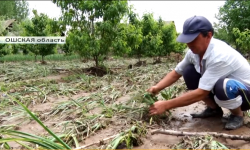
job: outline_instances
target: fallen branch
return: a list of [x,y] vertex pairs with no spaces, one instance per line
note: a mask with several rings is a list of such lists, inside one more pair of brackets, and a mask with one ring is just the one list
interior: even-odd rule
[[81,146],[74,149],[81,149],[89,147],[93,145],[102,143],[103,142],[114,138],[120,134],[115,135],[111,136],[99,141],[92,143],[91,143],[87,145]]
[[236,135],[232,135],[224,133],[212,132],[189,132],[179,131],[169,130],[165,130],[157,129],[159,130],[155,130],[151,132],[152,136],[154,134],[165,134],[170,135],[183,136],[187,135],[188,136],[203,136],[210,135],[215,137],[219,137],[233,140],[241,140],[250,141],[250,136]]

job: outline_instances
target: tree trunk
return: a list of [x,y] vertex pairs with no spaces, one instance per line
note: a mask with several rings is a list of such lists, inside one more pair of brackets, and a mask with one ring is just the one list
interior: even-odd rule
[[37,62],[37,55],[35,55],[35,62]]
[[93,14],[94,14],[92,10],[91,13],[91,36],[93,37],[95,32],[94,25],[94,19]]
[[99,65],[98,56],[94,56],[95,66],[98,67]]
[[93,18],[91,21],[92,28],[91,26],[91,33],[93,37],[94,35],[94,31],[95,33]]

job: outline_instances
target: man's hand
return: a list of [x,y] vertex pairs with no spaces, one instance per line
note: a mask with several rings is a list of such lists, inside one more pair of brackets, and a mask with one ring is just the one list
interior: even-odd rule
[[154,94],[152,95],[157,95],[160,91],[160,89],[156,86],[152,86],[151,88],[147,89],[147,92]]
[[155,102],[151,107],[150,105],[149,111],[150,115],[158,115],[163,113],[167,110],[166,105],[167,101],[159,101]]

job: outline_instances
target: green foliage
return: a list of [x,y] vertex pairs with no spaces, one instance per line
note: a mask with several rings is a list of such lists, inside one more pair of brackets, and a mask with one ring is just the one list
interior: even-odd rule
[[[0,44],[0,57],[4,57],[2,56],[9,54],[10,52],[7,45],[5,44]],[[2,20],[0,17],[0,36],[3,36],[3,32],[2,32],[4,29],[2,25]]]
[[15,3],[15,8],[14,6],[15,14],[16,17],[14,18],[18,21],[20,21],[26,18],[27,18],[27,17],[29,14],[29,6],[27,2],[28,1],[22,0],[16,0]]
[[[174,52],[179,53],[181,53],[182,54],[187,47],[187,45],[183,43],[180,43],[175,40],[174,41]],[[178,37],[179,34],[178,33],[176,37]]]
[[3,57],[4,56],[12,53],[12,46],[9,44],[0,44],[0,57]]
[[86,1],[83,0],[75,1],[53,0],[53,2],[57,4],[62,10],[63,15],[61,19],[62,19],[65,24],[72,27],[72,31],[69,36],[70,36],[69,49],[74,48],[75,51],[82,56],[88,58],[90,57],[94,59],[97,67],[103,62],[102,58],[106,55],[111,51],[111,46],[117,36],[117,26],[128,10],[127,5],[127,1],[98,1],[100,0]]
[[[153,17],[153,13],[145,13],[143,16],[141,22],[139,19],[138,20],[136,15],[132,12],[131,13],[130,11],[129,16],[130,23],[135,26],[137,30],[141,29],[141,35],[140,33],[136,33],[137,37],[131,38],[127,38],[127,41],[135,41],[136,38],[142,40],[141,42],[137,42],[136,49],[135,47],[131,47],[130,57],[131,56],[136,56],[138,57],[140,62],[140,57],[145,56],[155,57],[168,55],[169,53],[174,52],[182,53],[186,46],[185,44],[177,43],[176,39],[177,35],[174,23],[165,23],[160,17],[157,22]],[[131,43],[128,44],[131,45]]]
[[150,34],[151,33],[153,35],[157,34],[157,28],[158,30],[157,22],[154,20],[153,15],[152,13],[144,13],[142,17],[142,23],[141,21],[142,26],[142,30],[143,36],[146,36]]
[[241,48],[236,41],[237,38],[233,32],[233,28],[238,28],[242,33],[245,29],[249,29],[250,19],[250,1],[241,1],[231,0],[227,0],[223,6],[219,9],[219,12],[217,16],[216,16],[219,21],[220,21],[220,25],[216,25],[216,32],[215,37],[217,37],[221,39],[227,41],[225,42],[232,44],[230,45],[235,45],[237,50],[240,50]]
[[27,1],[23,0],[12,0],[10,1],[1,1],[0,10],[1,10],[0,12],[0,16],[4,16],[2,17],[6,20],[7,19],[17,19],[15,20],[20,21],[24,19],[28,16],[29,12],[29,7]]
[[[134,26],[138,28],[139,27],[141,28],[141,32],[140,36],[142,40],[138,46],[138,48],[133,48],[130,55],[137,56],[138,59],[139,57],[139,61],[142,56],[148,55],[148,56],[153,53],[155,53],[151,51],[154,50],[158,48],[162,41],[161,40],[157,33],[157,27],[158,29],[157,23],[154,19],[152,13],[144,13],[142,19],[139,23],[138,19],[135,18],[135,15],[130,15],[132,18],[129,20],[135,20],[131,23],[134,23]],[[134,39],[128,39],[131,41]]]
[[142,34],[141,29],[140,27],[136,27],[136,25],[130,24],[119,24],[118,27],[119,28],[117,34],[118,32],[118,35],[115,40],[115,42],[113,42],[113,46],[112,46],[114,50],[113,51],[115,55],[120,56],[124,56],[125,54],[129,54],[133,50],[137,52],[138,52],[139,47],[142,42]]
[[229,38],[231,37],[227,35],[229,35],[228,29],[227,31],[226,26],[222,26],[221,24],[216,24],[215,22],[214,27],[214,37],[221,40],[226,42],[229,43],[234,43],[230,41],[233,41]]
[[236,27],[240,29],[241,31],[247,28],[249,28],[250,16],[250,12],[249,8],[250,4],[250,1],[243,1],[229,0],[225,2],[225,3],[219,10],[218,18],[223,23],[227,25],[227,29],[231,29],[231,30]]
[[158,52],[159,54],[159,56],[170,54],[173,51],[175,51],[175,44],[176,46],[177,42],[175,42],[177,37],[175,29],[175,25],[172,23],[171,23],[167,25],[163,25],[161,28],[162,32],[162,38],[163,42],[162,47],[163,45],[162,49],[162,53]]
[[0,36],[3,36],[3,31],[5,30],[3,24],[4,22],[2,21],[4,21],[2,17],[0,15]]
[[148,93],[147,93],[143,95],[143,101],[142,102],[150,106],[152,105],[157,101],[158,101],[157,97],[152,94]]
[[131,31],[130,30],[132,29],[130,24],[126,24],[122,23],[118,25],[117,35],[115,39],[115,42],[112,43],[113,52],[115,53],[112,53],[116,56],[124,56],[124,54],[128,53],[131,49],[127,42],[128,35],[129,35]]
[[70,39],[70,36],[67,36],[66,39],[66,43],[62,45],[59,46],[63,52],[67,55],[71,55],[73,52],[72,48],[71,50],[70,47],[70,41],[69,43]]
[[234,28],[233,30],[233,34],[234,34],[236,38],[236,42],[241,48],[241,53],[243,53],[243,54],[248,52],[249,54],[250,50],[249,52],[250,48],[250,30],[248,29],[244,30],[246,31],[240,32],[241,31],[237,28]]
[[142,142],[140,138],[146,134],[146,131],[144,127],[137,125],[133,125],[131,128],[124,131],[120,133],[113,139],[112,140],[108,145],[106,149],[118,149],[118,146],[124,144],[128,149],[132,149],[134,145],[140,145]]
[[[143,14],[141,23],[142,27],[142,31],[143,39],[142,44],[140,46],[140,52],[136,54],[139,58],[142,55],[149,55],[155,52],[152,52],[152,50],[156,50],[162,42],[159,36],[158,35],[157,31],[158,29],[157,22],[154,20],[153,15],[152,13],[146,13],[144,14]],[[151,51],[152,53],[150,53]]]
[[[66,55],[77,54],[87,59],[93,59],[96,66],[101,66],[105,57],[110,54],[114,54],[116,56],[135,56],[140,59],[142,57],[147,56],[152,57],[165,56],[172,52],[181,53],[186,48],[186,44],[177,43],[176,40],[177,35],[174,23],[167,23],[160,18],[157,20],[154,19],[153,13],[145,13],[140,20],[138,15],[132,11],[132,7],[128,7],[127,1],[100,1],[96,0],[92,1],[86,1],[82,0],[78,1],[73,1],[53,0],[54,3],[61,8],[63,14],[60,20],[50,19],[46,14],[38,14],[35,9],[33,12],[34,16],[31,20],[27,19],[23,19],[18,24],[14,24],[12,34],[22,36],[59,36],[66,30],[66,26],[70,26],[71,29],[68,31],[66,39],[66,44],[58,46]],[[21,53],[26,54],[32,53],[35,57],[35,60],[40,54],[43,60],[45,56],[56,53],[57,46],[53,44],[16,44],[12,46],[6,46],[2,54],[4,55],[12,53],[17,54]],[[20,1],[18,5],[20,5],[20,10],[24,10],[24,2]],[[12,7],[12,5],[6,1],[6,7]],[[126,17],[129,20],[120,21]],[[5,35],[9,33],[1,33]],[[11,47],[11,50],[6,50]]]
[[[36,10],[33,10],[34,17],[31,20],[31,22],[27,21],[23,23],[24,29],[25,27],[25,32],[26,36],[57,36],[61,34],[61,33],[65,28],[62,24],[61,26],[61,22],[51,19],[46,15],[42,13],[39,15]],[[44,57],[48,55],[53,54],[56,52],[56,45],[54,44],[27,44],[22,47],[25,49],[27,49],[35,55],[35,58],[37,55],[41,55],[42,57],[42,61],[44,61]]]
[[[21,36],[25,35],[25,29],[22,25],[22,22],[26,22],[24,21],[29,19],[25,19],[20,22],[21,23],[14,22],[13,25],[11,32],[8,33],[7,36],[9,35],[14,36]],[[23,44],[11,44],[11,46],[12,50],[11,50],[13,54],[17,54],[21,52],[23,50],[25,53],[25,50],[22,49],[24,48]]]
[[84,32],[82,32],[79,30],[73,30],[68,34],[67,41],[68,43],[69,41],[68,51],[70,54],[73,50],[74,51],[85,58],[90,58],[91,56],[95,57],[95,54],[99,52],[100,45],[99,40],[95,40],[88,36],[88,33]]
[[0,144],[4,144],[8,142],[16,142],[20,144],[21,145],[25,146],[27,148],[31,148],[23,144],[21,144],[18,142],[28,142],[39,145],[40,146],[47,149],[71,149],[65,142],[52,132],[49,128],[45,126],[39,118],[35,115],[21,102],[15,98],[9,95],[8,95],[12,100],[13,101],[20,105],[39,125],[53,137],[55,138],[58,143],[56,143],[51,140],[41,137],[34,135],[16,131],[12,130],[0,130],[0,133],[9,136],[15,136],[11,138],[6,138],[0,139]]
[[133,6],[131,6],[130,5],[128,14],[129,24],[136,25],[134,26],[139,27],[140,25],[140,19],[139,21],[138,16],[133,10]]

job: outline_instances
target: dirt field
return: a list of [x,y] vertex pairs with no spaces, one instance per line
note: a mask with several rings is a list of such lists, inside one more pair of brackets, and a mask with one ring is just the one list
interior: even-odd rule
[[[147,64],[139,67],[133,67],[128,70],[128,65],[137,63],[135,59],[128,59],[124,60],[113,60],[105,63],[112,72],[103,76],[94,76],[90,69],[85,69],[93,66],[93,62],[83,63],[79,61],[65,62],[50,62],[46,65],[32,62],[18,63],[8,63],[0,64],[0,84],[1,88],[0,107],[0,125],[2,129],[6,127],[27,133],[43,136],[51,136],[18,105],[5,94],[8,93],[23,103],[49,128],[57,135],[73,148],[89,145],[88,148],[106,149],[111,142],[114,136],[131,128],[133,125],[138,127],[144,132],[135,134],[138,141],[134,143],[134,149],[158,149],[179,148],[195,148],[195,142],[198,142],[198,149],[206,148],[209,144],[206,137],[197,137],[193,140],[192,137],[157,134],[151,135],[151,131],[158,129],[165,129],[178,131],[199,132],[214,132],[248,136],[250,134],[249,123],[249,117],[245,115],[245,125],[241,128],[236,130],[230,131],[225,130],[221,118],[196,119],[192,119],[190,113],[202,111],[205,107],[202,102],[171,110],[171,115],[164,119],[151,119],[137,108],[145,108],[141,101],[146,89],[158,82],[167,73],[175,67],[176,62],[168,62],[165,60],[159,64],[152,64],[152,60],[147,60]],[[250,141],[235,140],[213,137],[213,140],[217,141],[223,144],[228,148],[241,149],[246,149],[250,147]],[[183,82],[183,78],[171,87],[175,87],[176,91],[170,92],[172,98],[184,92],[186,88]],[[22,148],[18,143],[10,142],[11,148]],[[126,148],[124,142],[116,148]],[[186,143],[186,147],[180,147],[182,142]],[[228,111],[224,110],[226,116]],[[159,94],[158,98],[163,99]],[[0,133],[0,136],[7,137]],[[111,136],[110,140],[105,140]]]

